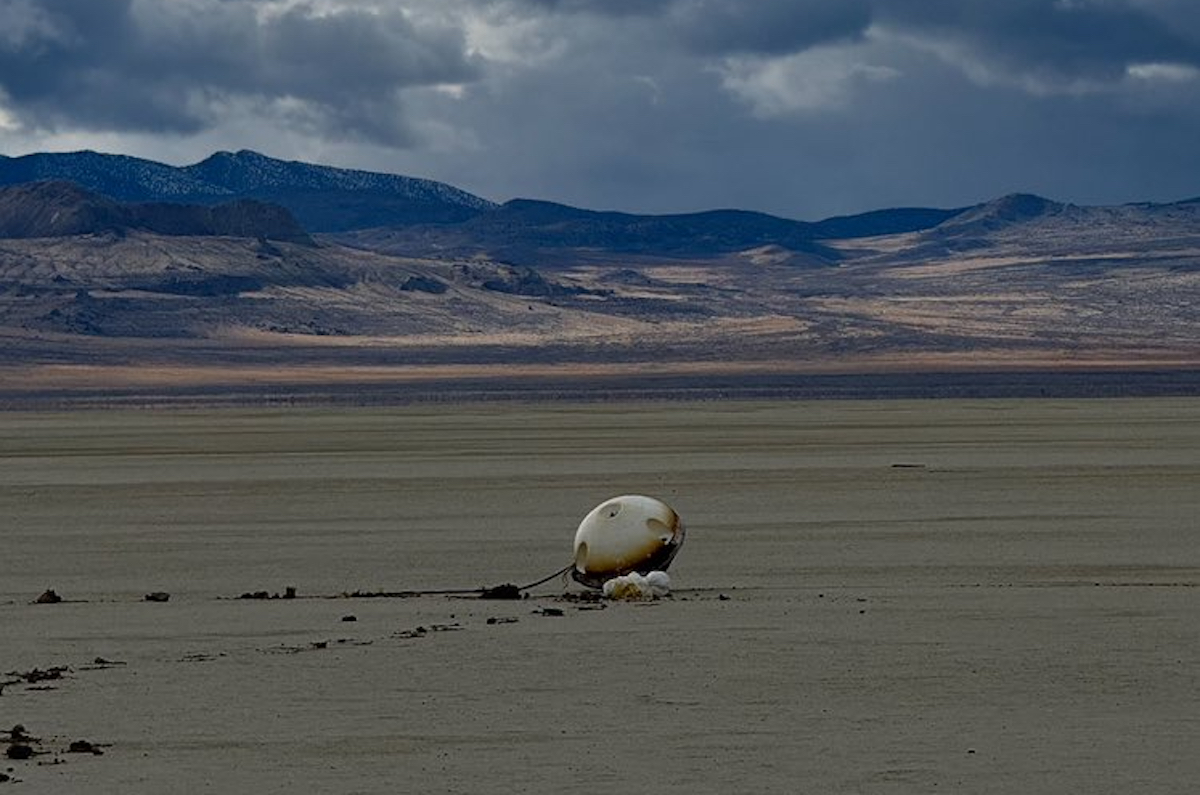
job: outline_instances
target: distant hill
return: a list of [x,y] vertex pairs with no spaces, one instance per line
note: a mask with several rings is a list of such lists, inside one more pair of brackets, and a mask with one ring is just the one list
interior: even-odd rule
[[811,224],[753,212],[729,210],[667,215],[640,215],[617,212],[592,211],[544,201],[518,199],[506,203],[492,212],[482,214],[453,228],[442,230],[447,234],[449,246],[480,247],[519,259],[521,254],[570,250],[597,251],[678,258],[719,256],[769,245],[816,255],[827,260],[836,259],[836,253],[813,240]]
[[1200,204],[1190,201],[1161,204],[1142,203],[1111,206],[1085,206],[1063,203],[1030,194],[1011,194],[967,209],[935,227],[921,231],[903,256],[913,261],[982,251],[1029,252],[1041,256],[1075,256],[1124,248],[1130,252],[1148,251],[1190,243],[1200,229]]
[[[410,177],[281,160],[244,150],[217,153],[197,163],[180,168],[134,157],[91,152],[43,153],[11,158],[0,156],[0,186],[64,179],[117,202],[215,205],[237,199],[253,199],[286,207],[309,233],[351,234],[353,244],[370,248],[386,237],[389,251],[414,255],[488,255],[516,263],[530,264],[561,259],[564,252],[590,251],[670,257],[719,256],[771,245],[801,256],[792,260],[808,263],[833,261],[838,255],[819,241],[826,239],[866,237],[929,229],[962,211],[903,207],[810,223],[740,210],[719,210],[686,214],[650,215],[596,211],[522,198],[498,205],[443,183]],[[359,233],[383,229],[392,234]]]
[[[810,223],[733,210],[656,216],[594,211],[532,200],[514,200],[455,223],[402,224],[320,237],[314,246],[287,209],[233,192],[220,205],[120,201],[61,180],[0,188],[0,380],[25,384],[29,373],[4,367],[44,366],[55,385],[60,364],[140,366],[149,362],[234,368],[222,383],[241,382],[248,364],[298,373],[315,364],[343,373],[348,368],[438,365],[563,367],[586,374],[592,364],[630,364],[657,377],[660,364],[776,368],[987,368],[1085,366],[1193,367],[1200,361],[1200,202],[1084,207],[1018,194],[959,211],[899,209]],[[208,174],[250,191],[270,188],[271,173],[235,170],[246,183]]]
[[895,208],[872,211],[854,215],[828,218],[812,225],[814,236],[819,239],[852,239],[921,231],[935,227],[964,213],[965,209],[903,208]]
[[74,183],[61,181],[50,181],[0,188],[0,238],[29,238],[58,237],[121,229],[129,224],[118,203],[85,190]]
[[1042,197],[1030,194],[1010,194],[962,211],[938,225],[940,233],[976,234],[999,230],[1009,226],[1060,213],[1068,206]]
[[116,201],[132,202],[168,201],[185,202],[201,196],[219,201],[233,199],[232,192],[196,179],[184,169],[134,157],[82,151],[66,153],[37,153],[14,158],[0,157],[0,186],[52,180],[69,181]]
[[312,240],[285,208],[249,199],[240,199],[213,206],[160,203],[131,203],[119,202],[65,181],[44,181],[0,188],[0,238],[47,238],[137,230],[170,236],[222,236],[256,238],[311,244]]
[[638,257],[676,259],[717,259],[767,246],[801,255],[790,259],[811,266],[829,265],[839,257],[836,251],[813,239],[810,224],[754,212],[726,210],[670,215],[640,215],[608,211],[593,211],[545,201],[518,199],[456,225],[415,225],[410,227],[360,231],[335,238],[352,246],[398,254],[444,258],[476,258],[481,256],[518,265],[569,265],[574,262]]
[[[0,157],[0,187],[58,180],[76,183],[92,195],[73,198],[60,186],[55,197],[44,195],[25,209],[13,203],[32,199],[30,194],[10,194],[5,211],[7,235],[76,234],[122,226],[168,234],[231,234],[299,240],[305,231],[360,249],[410,257],[485,260],[516,267],[567,266],[581,262],[604,264],[643,259],[727,261],[734,258],[804,269],[843,263],[850,248],[836,242],[902,234],[917,236],[903,251],[909,261],[1006,245],[1067,251],[1082,246],[1103,251],[1114,235],[1137,246],[1136,235],[1180,237],[1200,210],[1200,201],[1094,208],[1064,204],[1031,194],[1014,194],[966,208],[891,208],[809,222],[735,209],[654,215],[592,210],[532,199],[517,199],[498,205],[444,183],[410,177],[281,160],[246,150],[216,153],[192,166],[176,167],[134,157],[86,152]],[[206,211],[183,209],[184,204],[208,207]]]
[[215,204],[238,198],[257,199],[286,207],[309,232],[331,232],[399,224],[460,222],[495,206],[491,202],[436,181],[273,159],[245,149],[236,153],[219,152],[191,166],[175,167],[137,158],[86,151],[60,154],[35,154],[14,158],[0,158],[0,185],[12,185],[42,180],[68,180],[116,201]]

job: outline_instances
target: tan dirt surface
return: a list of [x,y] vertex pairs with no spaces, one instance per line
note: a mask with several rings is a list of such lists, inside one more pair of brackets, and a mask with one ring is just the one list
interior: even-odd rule
[[[385,409],[0,413],[0,728],[22,724],[45,754],[5,764],[27,793],[651,791],[822,793],[1190,793],[1200,775],[1200,527],[1200,399],[1145,399],[457,405]],[[672,569],[674,597],[654,603],[598,605],[564,598],[582,590],[553,580],[521,601],[494,602],[449,595],[402,598],[328,598],[344,592],[455,588],[528,582],[567,564],[578,519],[606,497],[632,491],[661,496],[681,513],[690,534]],[[243,592],[283,593],[292,585],[299,599],[239,600]],[[103,756],[65,752],[81,738],[101,745]],[[60,677],[32,683],[20,675],[60,666]],[[50,587],[64,602],[31,604]],[[171,593],[168,603],[143,601],[156,590]]]

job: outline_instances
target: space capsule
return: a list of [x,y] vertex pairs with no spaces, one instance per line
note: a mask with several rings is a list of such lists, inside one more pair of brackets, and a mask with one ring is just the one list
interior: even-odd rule
[[573,578],[587,587],[601,588],[606,581],[633,572],[645,575],[653,571],[665,571],[683,543],[685,532],[683,522],[674,510],[658,499],[641,495],[623,495],[606,500],[586,515],[579,525],[575,536]]

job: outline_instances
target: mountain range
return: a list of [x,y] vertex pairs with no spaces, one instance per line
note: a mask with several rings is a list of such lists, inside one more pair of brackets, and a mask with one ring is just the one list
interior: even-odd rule
[[809,222],[738,210],[662,215],[602,212],[524,198],[497,204],[439,182],[277,160],[243,150],[178,168],[135,158],[86,152],[0,159],[0,397],[77,387],[98,394],[131,382],[228,388],[249,378],[258,385],[432,378],[431,373],[556,373],[558,378],[600,372],[679,377],[694,385],[710,383],[714,374],[979,370],[1144,369],[1200,370],[1200,201],[1089,208],[1018,193],[965,208],[898,208]]
[[423,179],[278,160],[251,151],[219,152],[193,165],[178,167],[127,156],[86,151],[69,153],[41,153],[12,158],[0,158],[0,186],[47,180],[66,180],[119,202],[167,202],[189,204],[218,204],[243,197],[278,204],[290,210],[305,228],[313,232],[341,231],[393,224],[460,221],[493,207],[492,203],[442,183]]
[[962,211],[918,208],[885,210],[809,223],[739,209],[668,215],[651,215],[593,211],[539,200],[518,199],[499,205],[445,184],[429,180],[279,160],[245,150],[217,153],[193,165],[177,167],[127,156],[86,152],[0,157],[0,187],[65,180],[111,201],[130,204],[216,205],[246,199],[285,207],[308,233],[340,234],[344,243],[370,246],[384,238],[388,249],[411,255],[472,256],[480,253],[541,265],[558,250],[569,249],[684,257],[724,254],[770,244],[820,260],[836,259],[836,253],[819,242],[824,239],[875,236],[930,228]]

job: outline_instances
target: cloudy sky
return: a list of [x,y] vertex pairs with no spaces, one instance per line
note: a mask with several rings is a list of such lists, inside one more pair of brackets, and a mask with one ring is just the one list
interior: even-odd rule
[[1019,190],[1080,203],[1181,199],[1200,195],[1200,3],[1195,0],[394,0],[0,0],[0,153],[97,149],[186,165],[220,149],[254,149],[273,156],[435,178],[499,201],[520,196],[550,199],[592,208],[661,212],[737,206],[806,219],[897,205],[960,206]]

